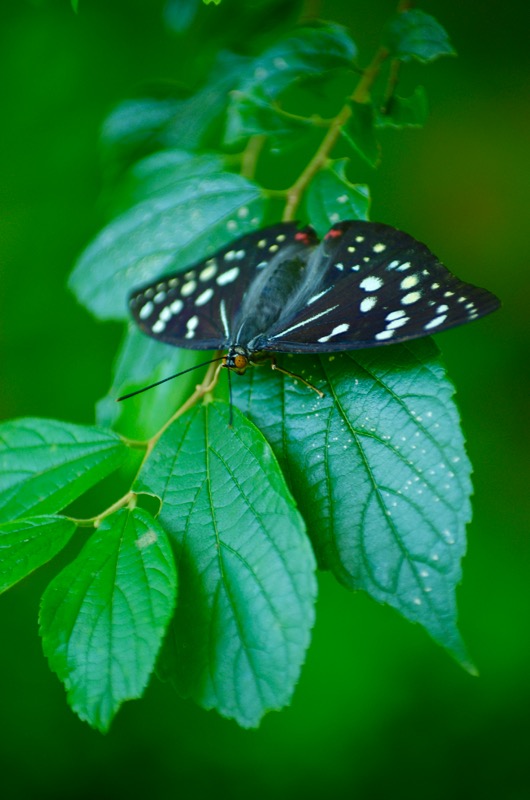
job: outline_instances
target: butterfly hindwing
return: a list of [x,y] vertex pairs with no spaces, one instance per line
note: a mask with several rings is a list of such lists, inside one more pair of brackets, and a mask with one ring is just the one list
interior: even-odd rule
[[359,221],[346,221],[333,226],[310,258],[303,283],[276,323],[260,343],[261,349],[282,352],[325,352],[370,347],[425,336],[483,316],[498,307],[499,300],[488,291],[461,281],[450,272],[426,246],[407,234],[384,224]]
[[151,337],[176,346],[194,349],[215,349],[227,347],[233,335],[232,324],[242,303],[245,293],[258,274],[286,252],[290,257],[299,251],[306,251],[318,242],[311,228],[300,231],[295,221],[278,224],[243,236],[205,260],[197,263],[184,271],[165,276],[134,291],[129,300],[133,316],[140,328]]

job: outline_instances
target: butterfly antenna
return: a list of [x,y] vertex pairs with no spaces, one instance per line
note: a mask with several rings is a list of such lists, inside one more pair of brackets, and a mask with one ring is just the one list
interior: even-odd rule
[[222,360],[224,356],[219,357],[202,363],[189,368],[151,384],[140,389],[129,393],[118,398],[117,397],[117,402],[123,401],[146,391],[164,383],[175,378],[215,362]]

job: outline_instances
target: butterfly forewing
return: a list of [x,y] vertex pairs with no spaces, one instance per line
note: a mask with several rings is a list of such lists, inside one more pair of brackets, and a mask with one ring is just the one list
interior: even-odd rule
[[323,352],[370,347],[425,336],[475,319],[497,309],[499,300],[488,291],[463,282],[450,273],[427,247],[407,234],[384,224],[359,221],[340,222],[332,228],[311,256],[301,285],[274,326],[260,339],[260,349],[281,352]]
[[227,347],[233,343],[234,323],[246,292],[260,273],[282,257],[282,253],[288,253],[290,257],[315,245],[317,241],[311,228],[301,232],[295,222],[279,223],[264,230],[245,235],[205,260],[196,264],[181,272],[162,277],[157,281],[144,286],[132,294],[129,301],[132,314],[140,328],[150,336],[173,345],[194,349],[215,349]]

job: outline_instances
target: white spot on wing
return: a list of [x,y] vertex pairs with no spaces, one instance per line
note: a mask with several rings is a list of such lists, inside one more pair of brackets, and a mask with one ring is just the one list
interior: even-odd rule
[[367,312],[371,310],[375,306],[377,302],[377,297],[372,295],[367,297],[360,302],[360,308],[361,312]]
[[402,304],[408,305],[417,302],[421,297],[421,292],[417,291],[416,292],[412,292],[405,295],[401,300]]
[[386,244],[382,243],[376,243],[372,248],[374,252],[379,253],[383,252],[386,248]]
[[393,330],[385,330],[379,333],[374,337],[378,340],[383,340],[391,338],[393,336],[394,332]]
[[446,320],[447,316],[448,315],[444,314],[436,317],[424,326],[424,330],[429,330],[440,325]]
[[154,306],[152,302],[148,301],[141,309],[139,313],[139,318],[143,320],[150,316],[153,310],[154,310]]
[[177,299],[170,304],[170,309],[173,315],[179,314],[184,305],[182,301],[183,300]]
[[239,273],[239,267],[235,267],[230,270],[221,274],[217,277],[216,281],[218,285],[223,286],[234,281],[238,277]]
[[333,337],[346,332],[349,330],[350,326],[348,323],[342,323],[337,326],[332,330],[330,334],[322,337],[317,340],[323,343],[329,341]]
[[189,339],[193,338],[195,334],[195,330],[199,324],[199,320],[198,316],[192,316],[187,322],[187,330],[185,338]]
[[159,303],[163,302],[166,298],[166,292],[162,291],[159,291],[153,298],[155,303]]
[[163,321],[159,319],[153,324],[152,329],[153,333],[159,333],[163,332],[166,326],[164,321]]
[[394,311],[387,314],[386,319],[389,320],[393,320],[403,316],[405,316],[406,312],[404,310],[400,309],[401,310]]
[[199,273],[199,278],[201,282],[205,282],[209,280],[214,277],[217,271],[217,267],[215,263],[207,264],[203,270]]
[[215,291],[210,287],[205,290],[199,295],[195,301],[195,306],[201,306],[207,303],[212,297]]
[[400,282],[401,289],[406,290],[410,289],[417,285],[419,281],[418,277],[415,275],[409,275]]
[[186,297],[192,294],[195,290],[197,285],[195,281],[191,280],[182,286],[180,292],[182,296]]
[[360,284],[361,288],[368,292],[377,291],[384,284],[381,278],[374,276],[367,276]]

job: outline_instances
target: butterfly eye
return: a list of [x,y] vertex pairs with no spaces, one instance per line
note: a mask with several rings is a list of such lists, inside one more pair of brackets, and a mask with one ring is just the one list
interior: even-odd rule
[[245,355],[237,354],[234,358],[234,365],[237,370],[245,370],[248,365],[248,359]]

